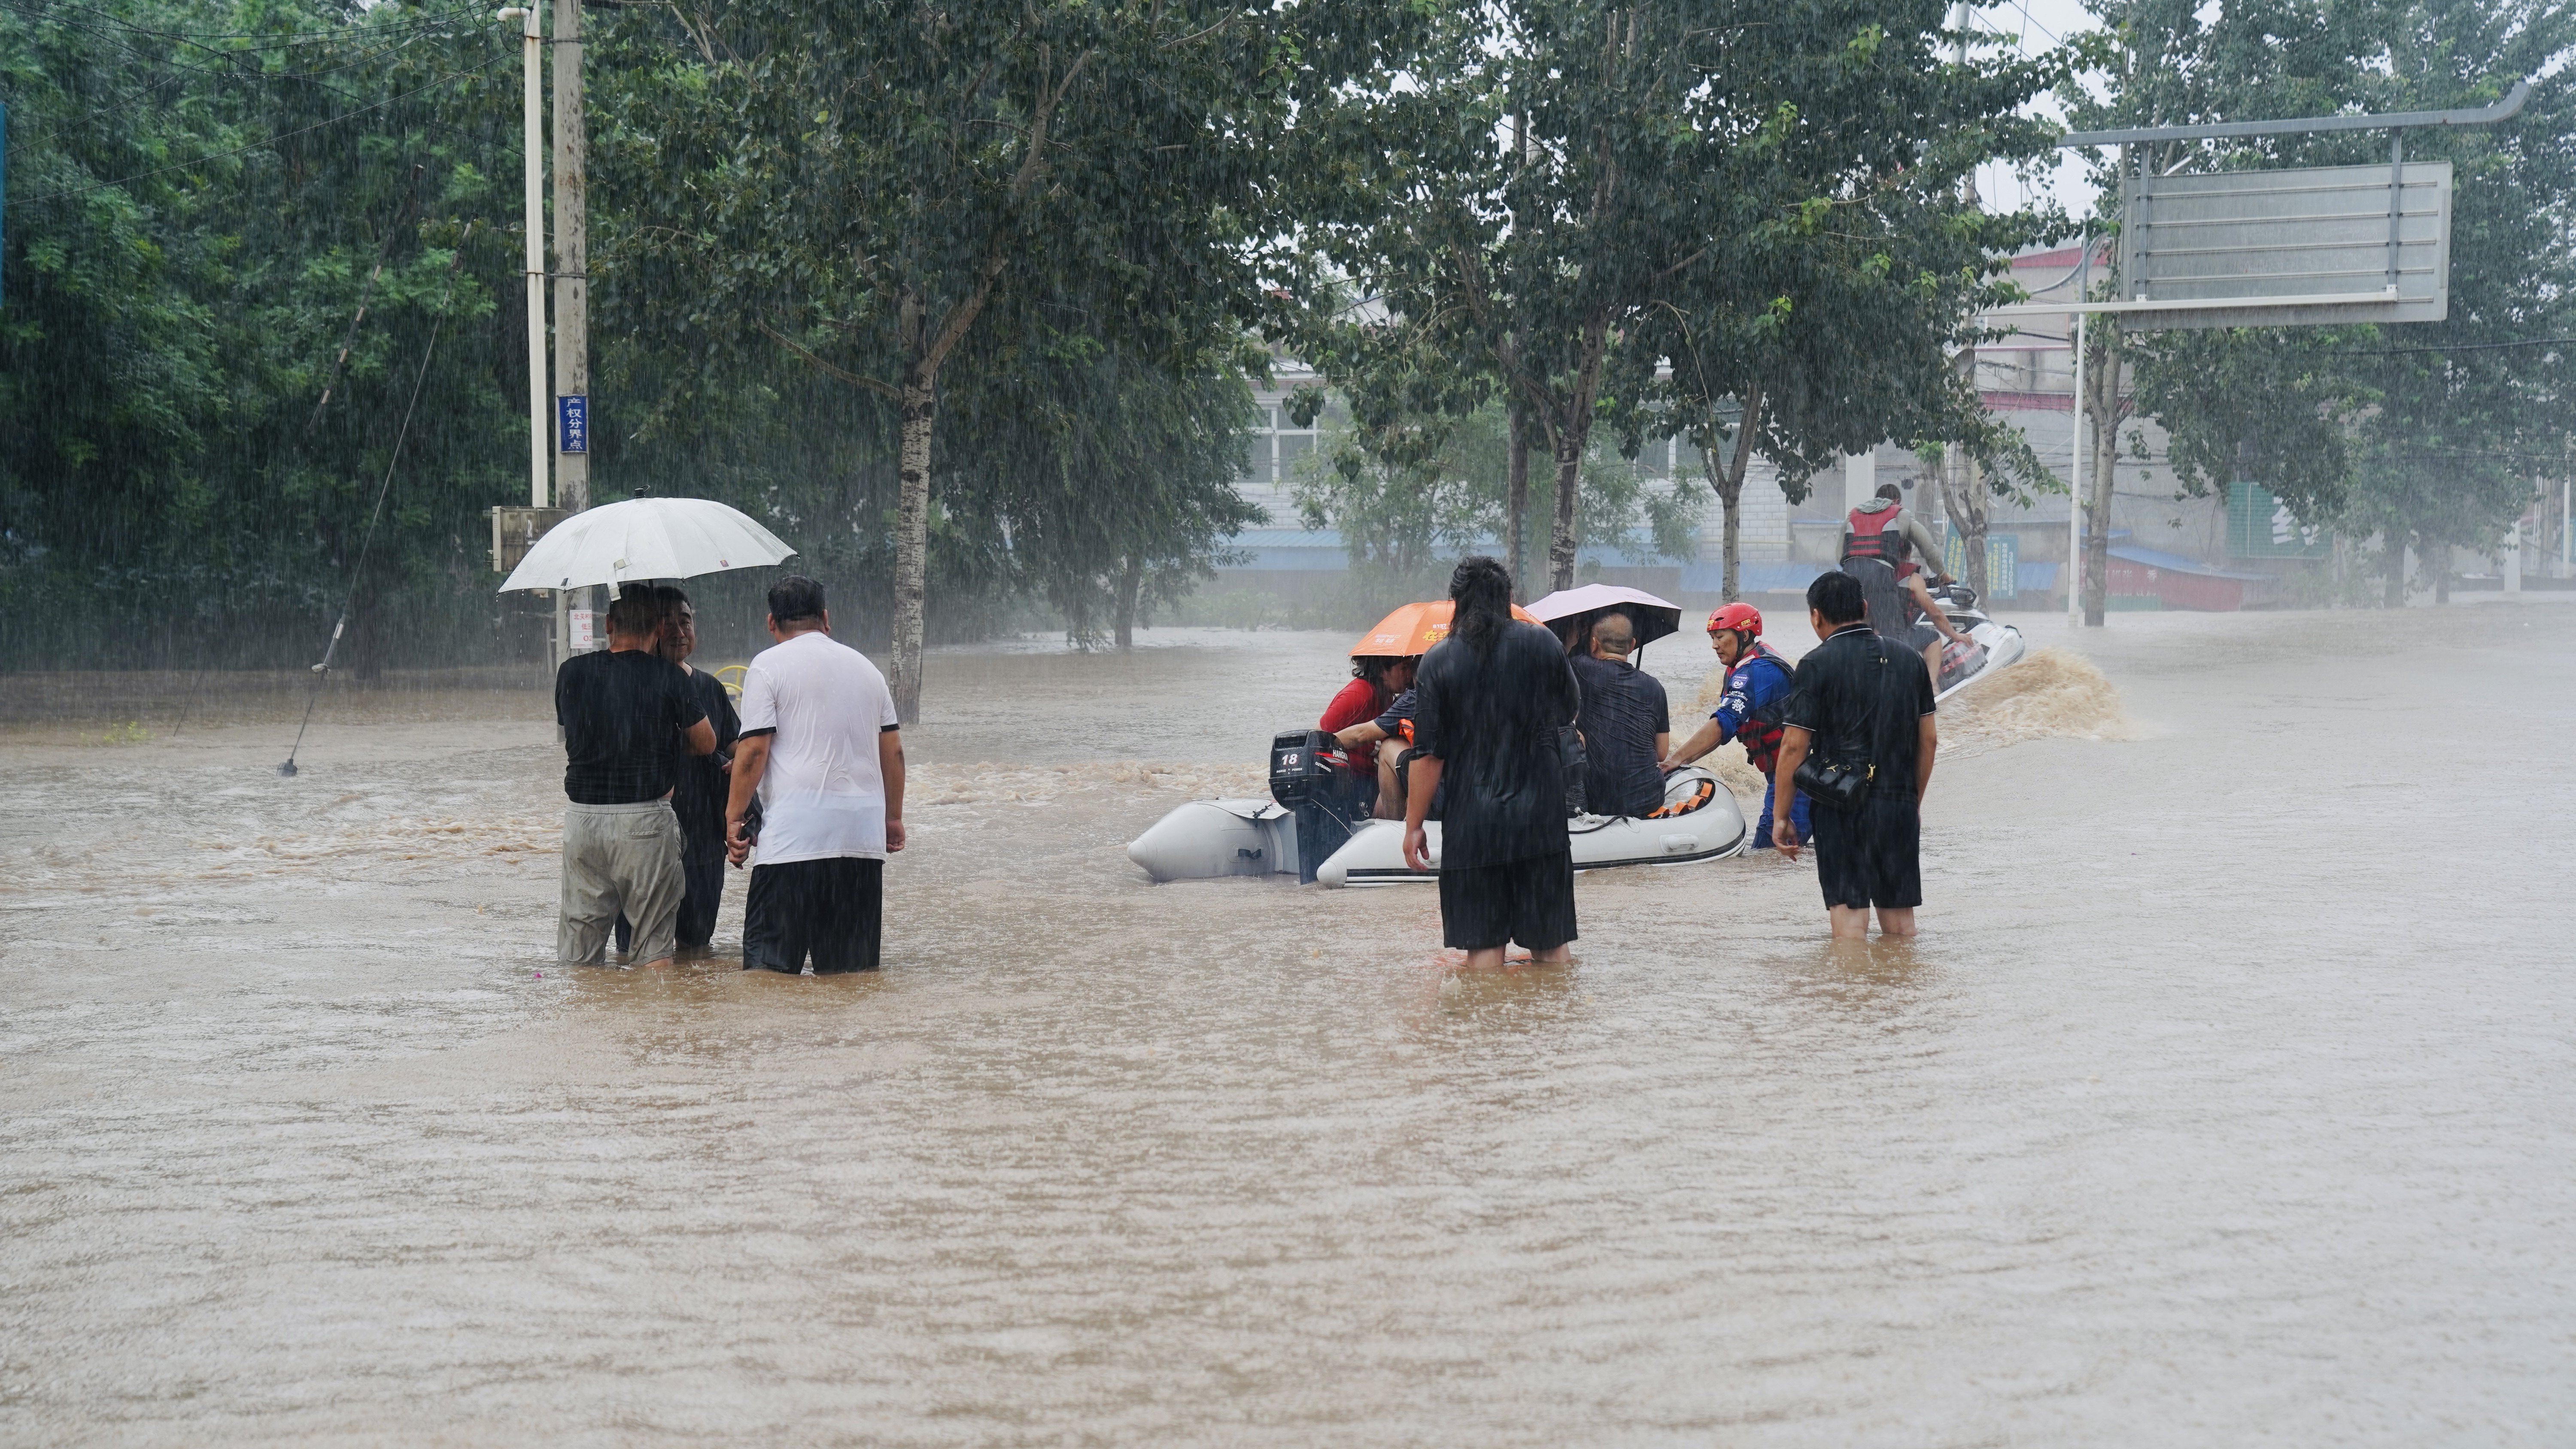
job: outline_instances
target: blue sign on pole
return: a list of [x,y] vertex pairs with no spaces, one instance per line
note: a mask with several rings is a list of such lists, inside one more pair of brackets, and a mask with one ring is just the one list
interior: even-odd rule
[[587,397],[583,395],[563,395],[558,397],[559,452],[563,454],[587,454]]

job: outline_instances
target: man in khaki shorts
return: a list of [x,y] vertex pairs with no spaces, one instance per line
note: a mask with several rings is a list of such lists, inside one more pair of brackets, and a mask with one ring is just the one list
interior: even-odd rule
[[558,957],[567,964],[602,965],[611,929],[622,911],[633,924],[629,961],[664,967],[674,954],[677,915],[684,892],[681,830],[670,801],[681,751],[703,756],[715,749],[715,735],[681,668],[655,653],[669,608],[647,585],[627,585],[608,612],[610,650],[575,655],[559,669],[555,700],[568,754]]

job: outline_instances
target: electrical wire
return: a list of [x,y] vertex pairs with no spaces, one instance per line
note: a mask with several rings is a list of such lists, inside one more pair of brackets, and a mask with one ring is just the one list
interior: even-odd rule
[[442,75],[414,89],[291,131],[278,133],[244,145],[174,163],[124,177],[90,183],[20,200],[20,205],[31,205],[84,194],[103,188],[120,186],[175,170],[179,170],[251,151],[331,126],[363,114],[382,109],[450,82],[491,70],[497,59],[480,67]]
[[[143,26],[105,12],[103,7],[62,6],[46,7],[0,0],[0,8],[37,20],[84,29],[110,29],[167,40],[227,54],[250,50],[291,48],[298,45],[328,43],[342,38],[341,32],[292,32],[187,33]],[[377,32],[427,29],[479,16],[479,7],[461,6],[446,13],[364,27]],[[89,9],[99,17],[92,21],[69,19],[58,12],[64,9]],[[236,41],[255,42],[226,50],[207,44],[212,41]]]
[[[166,66],[177,73],[142,87],[121,87],[111,81],[107,88],[120,92],[130,103],[159,105],[162,93],[196,79],[214,83],[237,82],[277,83],[309,80],[316,88],[352,101],[362,99],[355,93],[313,78],[357,68],[406,49],[425,38],[446,38],[416,34],[373,49],[342,63],[300,71],[276,72],[249,70],[233,67],[191,66],[152,55],[124,41],[110,41],[143,62]],[[53,129],[24,138],[8,148],[11,156],[24,156],[81,128],[83,123],[107,112],[94,111],[67,117]]]
[[2446,353],[2576,344],[2576,337],[2557,337],[2511,341],[2430,345],[2381,349],[2364,349],[2342,350],[2327,355],[2352,356],[2385,356],[2430,353]]
[[307,731],[321,685],[329,672],[350,615],[372,545],[426,377],[443,333],[455,285],[471,237],[481,222],[470,222],[451,262],[436,321],[424,352],[372,510],[342,609],[326,645],[325,658],[312,668],[315,678],[300,728],[287,758],[276,770],[281,777],[293,777],[298,773],[294,758]]

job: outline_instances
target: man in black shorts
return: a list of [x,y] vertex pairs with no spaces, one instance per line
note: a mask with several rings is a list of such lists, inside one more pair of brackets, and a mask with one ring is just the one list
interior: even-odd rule
[[1410,765],[1403,850],[1409,868],[1428,870],[1425,818],[1435,792],[1443,797],[1443,844],[1439,884],[1445,944],[1467,951],[1470,967],[1499,967],[1507,942],[1518,941],[1541,963],[1563,963],[1577,934],[1558,730],[1574,721],[1580,705],[1578,685],[1556,637],[1544,628],[1510,619],[1511,576],[1497,560],[1479,555],[1462,560],[1450,582],[1456,611],[1451,635],[1424,656],[1415,685],[1415,748]]
[[1808,588],[1811,622],[1821,642],[1797,667],[1778,759],[1772,834],[1783,854],[1794,860],[1801,842],[1787,814],[1796,772],[1811,750],[1824,762],[1867,769],[1870,783],[1865,797],[1847,809],[1815,797],[1811,820],[1821,885],[1835,938],[1864,938],[1873,906],[1883,935],[1912,936],[1922,895],[1919,864],[1920,804],[1932,773],[1937,744],[1933,683],[1915,656],[1870,631],[1863,589],[1852,576],[1839,572],[1820,575]]

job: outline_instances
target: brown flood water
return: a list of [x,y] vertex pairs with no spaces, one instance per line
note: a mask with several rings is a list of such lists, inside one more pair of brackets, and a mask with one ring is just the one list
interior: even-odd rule
[[[551,965],[560,764],[539,696],[455,690],[328,703],[291,782],[270,773],[293,731],[293,696],[236,697],[175,738],[106,744],[96,726],[16,725],[0,741],[0,1441],[886,1444],[2564,1444],[2576,1437],[2576,972],[2576,769],[2576,608],[2535,603],[2379,614],[2118,617],[1983,706],[1955,711],[1927,815],[1927,904],[1917,945],[1829,948],[1810,870],[1771,858],[1581,877],[1577,964],[1471,976],[1442,956],[1430,891],[1328,892],[1273,880],[1149,886],[1122,844],[1183,798],[1254,789],[1268,731],[1311,718],[1340,679],[1338,636],[1160,632],[1128,658],[1022,648],[937,655],[881,977],[788,979],[736,971],[740,877],[712,959],[660,975]],[[1706,650],[1693,636],[1648,651],[1680,704],[1696,696]]]

